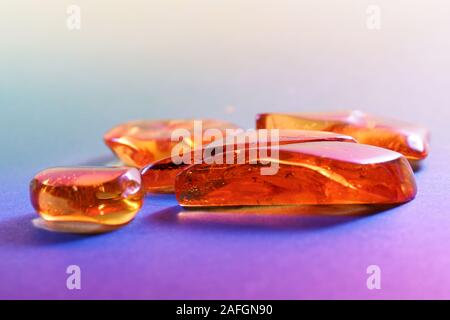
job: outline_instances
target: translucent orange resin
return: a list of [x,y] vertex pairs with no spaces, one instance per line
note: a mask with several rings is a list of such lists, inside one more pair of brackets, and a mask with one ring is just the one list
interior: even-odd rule
[[[104,141],[124,164],[131,166],[141,168],[151,163],[171,156],[172,149],[179,141],[171,141],[172,132],[177,129],[187,129],[194,137],[194,120],[172,120],[150,121],[142,120],[140,121],[134,121],[122,124],[112,129],[104,135]],[[202,133],[208,129],[217,129],[224,132],[227,129],[237,129],[238,127],[233,124],[216,120],[201,120],[202,126]],[[214,140],[205,136],[198,146],[194,138],[182,140],[192,149],[199,147],[203,144],[208,144]]]
[[408,162],[401,154],[389,150],[368,145],[342,142],[309,142],[279,146],[279,159],[270,159],[279,164],[279,171],[274,175],[261,175],[260,164],[242,164],[238,165],[220,164],[195,164],[187,168],[176,177],[175,188],[177,199],[182,206],[230,206],[253,205],[292,205],[315,204],[394,204],[409,201],[415,197],[417,190],[412,170]]
[[258,114],[256,124],[257,128],[261,129],[265,128],[270,129],[276,128],[281,129],[292,129],[321,130],[334,132],[352,136],[360,143],[369,144],[382,147],[396,151],[401,153],[410,160],[420,160],[425,158],[428,153],[429,135],[427,130],[420,126],[395,120],[382,118],[366,114],[360,111],[346,111],[326,113],[306,113],[288,114],[274,113]]
[[[141,170],[143,182],[143,189],[145,192],[166,193],[170,193],[174,192],[175,177],[190,164],[183,163],[179,164],[174,163],[171,157],[157,161]],[[275,143],[282,145],[291,143],[295,143],[317,141],[337,141],[356,142],[352,137],[339,134],[319,131],[297,130],[279,130],[279,141],[271,141],[271,130],[266,130],[269,138],[267,140],[269,146]],[[236,150],[244,148],[248,148],[249,144],[248,134],[243,133],[235,136],[235,140],[233,144],[233,149]],[[203,155],[208,148],[222,147],[220,152],[225,152],[228,145],[224,140],[220,140],[213,143],[201,151]],[[191,152],[191,163],[194,164],[194,152]],[[245,144],[238,144],[237,141],[245,141]],[[256,130],[256,135],[259,136],[259,130]]]
[[75,167],[71,168],[54,168],[45,170],[37,174],[30,183],[30,192],[31,202],[34,208],[45,221],[54,222],[94,223],[109,226],[116,226],[125,224],[133,219],[143,204],[143,193],[141,189],[141,179],[139,171],[134,168],[119,167],[115,168],[101,167]]

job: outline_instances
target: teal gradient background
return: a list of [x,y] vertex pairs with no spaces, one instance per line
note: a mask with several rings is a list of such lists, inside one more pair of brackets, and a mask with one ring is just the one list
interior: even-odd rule
[[[3,153],[14,155],[15,161],[23,161],[31,156],[50,157],[34,163],[45,166],[56,159],[73,161],[72,155],[91,156],[105,150],[99,137],[110,127],[125,120],[139,118],[216,117],[234,121],[251,128],[256,112],[276,110],[283,111],[324,110],[340,108],[357,108],[380,113],[389,110],[389,115],[434,126],[433,135],[442,136],[448,113],[448,92],[450,10],[445,1],[378,1],[381,10],[381,29],[377,31],[366,29],[368,1],[347,1],[340,3],[333,1],[128,1],[124,4],[101,1],[18,1],[1,3],[0,107],[1,111]],[[66,26],[68,4],[78,4],[81,9],[81,31],[70,31]],[[236,107],[233,114],[225,113],[229,105]],[[41,143],[30,144],[29,137]]]
[[[448,1],[360,0],[334,1],[217,0],[99,1],[16,0],[0,2],[0,245],[0,298],[27,298],[371,298],[450,297],[450,259],[447,246],[450,239],[449,184],[450,54],[450,5]],[[61,237],[33,229],[29,222],[34,215],[28,199],[28,181],[38,171],[50,166],[90,163],[110,154],[101,137],[110,127],[127,120],[146,118],[221,118],[249,128],[254,127],[255,113],[275,111],[315,111],[353,108],[422,124],[430,128],[432,135],[432,150],[423,170],[417,174],[419,193],[416,200],[401,207],[362,219],[341,218],[304,220],[300,218],[248,218],[244,221],[179,217],[176,202],[172,197],[150,197],[140,216],[129,226],[117,232],[93,238]],[[64,267],[71,263],[79,263],[86,274],[86,285],[80,292],[66,291]],[[365,288],[365,266],[378,263],[384,271],[383,290],[378,293]],[[81,7],[81,30],[71,30],[66,27],[67,7],[72,4]],[[368,5],[378,5],[381,10],[381,30],[369,30],[366,25]],[[126,263],[126,272],[119,267]]]

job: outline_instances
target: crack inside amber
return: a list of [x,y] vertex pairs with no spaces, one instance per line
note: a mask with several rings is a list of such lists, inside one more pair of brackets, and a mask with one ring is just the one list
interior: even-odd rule
[[[174,192],[175,177],[189,165],[184,163],[178,164],[174,163],[173,159],[170,157],[155,162],[141,170],[143,182],[143,188],[145,192],[166,193],[170,193]],[[277,140],[272,142],[272,138],[271,130],[266,130],[267,137],[267,144],[269,147],[273,144],[277,144],[281,145],[295,143],[299,143],[315,141],[335,141],[356,142],[353,138],[345,135],[328,132],[301,130],[278,130]],[[243,132],[234,136],[233,150],[244,149],[248,149],[250,144],[249,134]],[[207,149],[216,150],[215,148],[219,147],[219,152],[224,153],[229,145],[225,139],[215,141],[202,150],[203,155]],[[190,164],[194,163],[194,152],[191,152]],[[260,130],[256,130],[256,137],[259,137]],[[237,141],[244,141],[244,144],[238,144]],[[255,140],[258,144],[259,139]]]
[[393,204],[405,202],[413,199],[417,191],[414,177],[409,163],[401,154],[385,149],[361,144],[341,142],[307,142],[280,146],[279,159],[270,159],[279,164],[279,170],[273,175],[261,175],[260,164],[193,164],[177,175],[175,183],[176,196],[181,206],[216,206],[314,204]]

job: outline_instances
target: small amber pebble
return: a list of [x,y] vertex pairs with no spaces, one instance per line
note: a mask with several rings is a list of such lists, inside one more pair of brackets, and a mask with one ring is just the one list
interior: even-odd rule
[[33,178],[30,184],[30,195],[32,205],[39,214],[50,226],[57,222],[62,222],[60,226],[69,226],[68,222],[78,223],[80,225],[91,223],[106,226],[117,226],[125,224],[133,219],[143,204],[143,193],[141,189],[141,177],[139,172],[136,168],[116,167],[79,167],[65,168],[61,167],[48,169],[40,172]]
[[260,129],[290,129],[321,130],[334,132],[352,136],[360,143],[369,144],[393,150],[401,153],[410,160],[420,160],[425,158],[428,153],[428,146],[429,134],[427,130],[420,126],[396,120],[382,118],[364,113],[357,110],[345,111],[325,113],[297,113],[291,114],[273,113],[259,114],[257,117],[256,126]]
[[[179,142],[171,140],[173,131],[177,129],[186,129],[191,133],[192,139],[186,139],[182,141],[192,148],[203,147],[200,145],[195,145],[194,132],[194,120],[142,120],[124,123],[112,129],[103,136],[105,142],[123,163],[130,166],[141,168],[151,163],[171,156],[172,148]],[[217,129],[224,132],[227,129],[239,129],[236,125],[227,122],[216,120],[201,120],[202,129],[201,134],[208,129]],[[201,136],[202,140],[200,144],[207,144],[213,141],[213,139]]]
[[280,166],[275,175],[261,175],[262,164],[193,164],[176,176],[175,187],[177,199],[182,206],[230,206],[253,205],[293,205],[316,204],[395,204],[412,200],[416,194],[416,185],[412,170],[407,160],[399,153],[370,145],[342,142],[309,142],[279,146],[279,158],[270,159],[271,164],[276,163]]
[[[189,165],[184,163],[178,164],[174,163],[171,157],[154,162],[141,170],[143,182],[143,189],[145,192],[164,193],[173,193],[174,189],[175,179],[178,174]],[[278,141],[271,141],[271,130],[267,130],[267,143],[270,147],[274,142],[280,145],[295,143],[317,141],[337,141],[356,142],[353,138],[345,135],[328,132],[307,130],[278,130]],[[234,136],[233,150],[240,148],[247,148],[250,142],[248,133],[243,132]],[[224,153],[229,145],[225,140],[218,140],[203,149],[202,154],[206,149],[211,148],[221,147],[221,151]],[[194,152],[191,152],[191,164],[194,164]],[[256,136],[259,137],[260,130],[255,130]],[[245,141],[244,145],[237,144],[238,141]]]

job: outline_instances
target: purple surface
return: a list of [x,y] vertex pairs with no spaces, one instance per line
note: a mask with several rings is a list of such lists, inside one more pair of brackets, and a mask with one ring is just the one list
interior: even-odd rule
[[[449,298],[450,278],[450,258],[448,251],[450,221],[445,200],[449,187],[448,173],[444,150],[434,147],[434,153],[417,177],[420,190],[416,199],[408,204],[372,215],[355,217],[335,216],[301,216],[289,215],[275,216],[264,214],[239,215],[227,213],[182,211],[170,195],[150,196],[138,218],[128,226],[115,232],[91,237],[55,234],[33,228],[29,221],[35,216],[27,201],[26,180],[15,187],[21,191],[1,188],[4,195],[1,225],[0,297],[6,298],[261,298]],[[67,291],[65,268],[71,264],[80,265],[82,272],[82,290]],[[379,265],[382,271],[382,289],[371,291],[366,288],[366,267],[372,264]]]
[[[295,298],[450,298],[450,197],[449,142],[450,97],[449,93],[450,47],[448,41],[450,6],[439,1],[378,1],[382,14],[382,25],[379,31],[368,30],[365,23],[367,5],[359,0],[350,0],[343,4],[332,1],[203,1],[173,5],[166,1],[143,2],[132,0],[121,6],[100,0],[95,2],[80,2],[84,18],[81,31],[68,31],[65,24],[65,7],[55,3],[50,5],[9,3],[1,8],[7,18],[2,20],[2,55],[0,79],[0,298]],[[267,111],[321,111],[355,107],[380,115],[421,123],[430,128],[432,133],[431,154],[417,177],[419,191],[416,200],[401,206],[363,217],[272,215],[181,212],[172,196],[147,197],[144,209],[130,225],[115,232],[92,237],[55,234],[35,229],[30,222],[35,215],[28,199],[28,182],[36,172],[49,166],[85,163],[107,152],[100,138],[108,128],[122,121],[139,118],[213,117],[232,121],[245,127],[252,127],[255,113]],[[80,265],[82,290],[66,290],[66,267],[72,264]],[[366,268],[373,263],[381,267],[381,290],[368,290]]]

